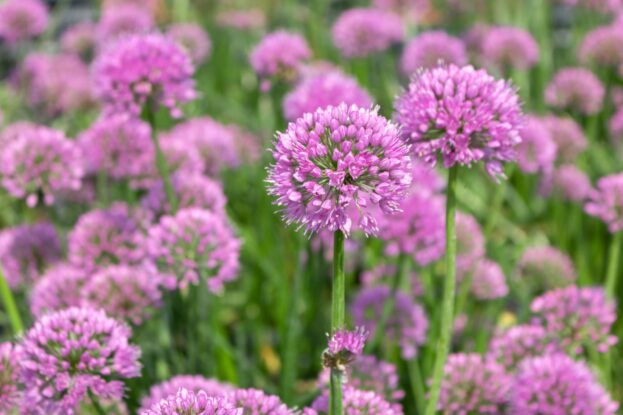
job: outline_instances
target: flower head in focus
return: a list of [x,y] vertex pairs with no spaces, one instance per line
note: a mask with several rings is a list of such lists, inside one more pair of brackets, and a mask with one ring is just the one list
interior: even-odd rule
[[345,370],[347,366],[355,360],[357,356],[362,354],[366,339],[368,338],[368,334],[364,327],[357,327],[354,331],[350,331],[341,329],[336,331],[333,335],[329,337],[328,347],[323,354],[322,358],[324,367],[337,369],[341,371]]
[[227,396],[231,402],[233,402],[236,407],[242,407],[242,414],[273,415],[297,415],[297,411],[290,409],[282,402],[278,396],[269,394],[257,389],[236,389]]
[[[344,385],[342,394],[343,396],[343,406],[346,414],[384,415],[404,415],[400,405],[390,403],[383,398],[383,396],[373,391],[357,389],[349,385]],[[329,415],[329,393],[326,391],[314,401],[311,408],[305,409],[304,415]]]
[[230,394],[234,390],[233,386],[210,379],[204,377],[199,375],[177,375],[166,381],[151,387],[148,395],[141,399],[141,408],[139,412],[148,410],[163,399],[176,394],[178,390],[185,389],[196,394],[202,391],[209,396],[222,396]]
[[180,389],[156,403],[149,409],[144,409],[139,412],[140,415],[243,415],[243,409],[234,405],[229,399],[223,396],[211,396],[202,390],[195,392],[181,387]]

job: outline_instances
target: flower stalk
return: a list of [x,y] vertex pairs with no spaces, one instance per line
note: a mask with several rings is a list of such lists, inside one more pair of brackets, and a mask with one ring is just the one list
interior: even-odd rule
[[[334,232],[333,281],[331,317],[331,333],[334,334],[339,330],[344,328],[345,320],[345,283],[344,260],[344,246],[345,236],[342,231],[338,230]],[[342,392],[343,375],[342,371],[335,367],[331,368],[330,385],[330,415],[343,415]]]
[[21,318],[18,310],[16,304],[13,294],[5,278],[1,268],[0,269],[0,296],[2,299],[3,304],[9,318],[10,323],[14,334],[16,336],[20,335],[23,331],[23,326]]

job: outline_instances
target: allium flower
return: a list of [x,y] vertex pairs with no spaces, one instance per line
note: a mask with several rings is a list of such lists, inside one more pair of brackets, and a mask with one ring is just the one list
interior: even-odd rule
[[570,67],[559,70],[545,90],[545,99],[546,103],[556,108],[566,109],[588,115],[595,114],[601,110],[605,92],[604,86],[598,78],[588,69]]
[[353,8],[342,13],[333,25],[332,31],[333,43],[345,58],[359,58],[384,51],[394,44],[402,41],[404,37],[404,29],[399,16],[391,12],[370,8]]
[[154,404],[150,409],[144,409],[138,412],[141,415],[237,415],[243,415],[243,409],[235,406],[226,397],[220,396],[210,396],[204,391],[193,392],[182,387],[176,392]]
[[398,204],[411,184],[411,163],[408,146],[403,143],[395,126],[377,113],[377,109],[370,110],[342,104],[336,107],[328,107],[305,115],[289,125],[286,133],[278,133],[273,156],[276,163],[270,168],[268,180],[270,194],[277,196],[277,205],[283,207],[287,223],[297,223],[311,232],[340,230],[349,235],[354,219],[366,234],[376,234],[378,211],[391,215],[399,210]]
[[530,291],[534,293],[535,291],[541,293],[547,290],[565,287],[575,283],[577,278],[575,268],[571,259],[568,255],[553,247],[549,246],[535,246],[525,250],[517,266],[520,280],[530,287]]
[[19,138],[21,134],[27,133],[33,129],[37,127],[37,124],[29,121],[18,121],[4,127],[0,134],[0,146],[3,148]]
[[97,27],[98,40],[102,45],[114,39],[133,34],[144,33],[148,31],[154,27],[155,23],[151,13],[136,5],[130,4],[122,4],[115,7],[111,7],[103,9],[101,19]]
[[15,288],[29,285],[38,280],[45,267],[60,260],[62,253],[60,239],[52,223],[42,222],[43,223],[21,225],[0,231],[0,268],[10,287]]
[[476,70],[470,66],[460,67],[449,65],[418,73],[413,79],[407,91],[395,101],[396,119],[401,126],[404,139],[413,144],[415,155],[434,165],[439,154],[442,158],[444,167],[450,167],[456,164],[470,165],[482,160],[491,176],[503,176],[501,162],[515,160],[514,146],[520,142],[518,129],[522,119],[519,97],[509,83],[501,80],[497,81],[483,70]]
[[476,23],[470,27],[463,36],[463,39],[467,48],[468,52],[476,58],[476,60],[481,61],[482,59],[483,45],[486,39],[491,26],[483,23]]
[[237,125],[231,124],[228,126],[234,137],[234,142],[240,158],[245,163],[254,163],[258,161],[264,152],[263,146],[261,148],[261,139],[255,134]]
[[263,28],[266,23],[266,16],[264,12],[261,8],[244,8],[246,9],[232,10],[225,10],[217,13],[215,21],[219,26],[241,30],[257,30]]
[[525,117],[525,124],[520,132],[521,142],[517,147],[517,163],[521,170],[526,173],[534,174],[539,172],[549,174],[553,171],[554,163],[557,153],[557,147],[548,128],[539,118],[532,116]]
[[544,328],[538,325],[519,325],[500,332],[496,333],[491,341],[488,353],[490,357],[498,362],[509,372],[514,372],[524,359],[546,355],[557,351],[557,346],[548,337]]
[[[417,349],[425,342],[428,328],[428,321],[423,308],[411,300],[409,296],[399,291],[396,295],[395,302],[395,310],[386,322],[384,338],[400,344],[402,356],[406,359],[413,359],[417,354]],[[353,320],[356,325],[365,327],[370,333],[370,337],[374,339],[376,327],[382,315],[385,303],[391,295],[391,289],[386,286],[377,286],[362,289],[355,298],[351,306]]]
[[193,23],[177,23],[170,26],[167,31],[167,34],[185,48],[188,53],[195,64],[198,65],[206,61],[210,54],[211,53],[212,45],[210,38],[205,30],[200,25]]
[[457,415],[473,413],[484,414],[502,414],[511,380],[502,366],[493,360],[474,353],[470,354],[450,354],[444,368],[444,377],[442,381],[438,409],[443,415]]
[[0,5],[0,38],[4,39],[7,43],[12,44],[35,37],[43,33],[47,26],[49,18],[47,9],[43,1],[37,0],[8,0]]
[[282,30],[267,34],[261,41],[251,52],[250,57],[250,63],[257,75],[261,78],[267,78],[276,77],[282,80],[291,81],[297,78],[301,64],[311,57],[311,52],[305,39],[300,34],[292,33]]
[[471,215],[459,211],[456,216],[456,223],[455,227],[456,231],[457,247],[457,270],[461,276],[472,270],[476,263],[484,257],[485,253],[485,239],[481,227],[475,218]]
[[84,59],[88,61],[92,58],[95,51],[97,41],[96,37],[96,25],[91,22],[82,22],[73,25],[66,29],[62,34],[60,39],[61,47],[64,52],[81,56]]
[[30,307],[32,314],[36,317],[40,317],[47,313],[57,311],[82,304],[82,289],[87,281],[87,273],[75,267],[68,264],[58,264],[45,272],[40,279],[34,286],[30,298]]
[[19,362],[18,350],[14,345],[8,342],[0,343],[0,413],[7,414],[11,413],[19,398],[17,365]]
[[146,218],[141,216],[147,214],[140,211],[133,211],[126,205],[122,203],[116,203],[107,209],[100,209],[91,211],[81,216],[68,236],[68,258],[71,264],[85,270],[92,271],[115,264],[139,264],[144,258],[144,250],[145,230],[148,225]]
[[615,24],[599,27],[586,34],[579,48],[579,59],[584,63],[593,63],[602,66],[617,67],[623,63],[623,26]]
[[239,267],[239,261],[240,241],[235,238],[233,231],[223,216],[200,208],[188,208],[180,210],[175,216],[163,216],[159,223],[150,229],[147,244],[149,254],[157,263],[167,281],[165,283],[168,289],[184,288],[190,284],[196,285],[203,281],[211,292],[216,293],[223,292],[224,284],[237,278]]
[[360,86],[355,79],[336,71],[332,71],[305,78],[289,93],[284,97],[283,104],[283,110],[285,118],[290,121],[294,121],[306,113],[312,113],[320,108],[324,108],[328,106],[336,106],[342,103],[349,105],[353,104],[363,108],[368,108],[372,106],[373,100],[369,94]]
[[444,31],[439,30],[421,33],[408,42],[403,52],[400,63],[402,72],[406,75],[411,75],[421,68],[428,69],[436,67],[441,63],[450,64],[455,64],[461,66],[468,63],[467,51],[462,40],[450,35]]
[[508,293],[509,290],[506,282],[504,273],[500,266],[495,262],[487,259],[481,259],[476,264],[472,272],[471,283],[471,290],[475,297],[480,300],[492,300],[505,297]]
[[362,354],[368,334],[364,327],[359,327],[353,331],[349,331],[341,329],[336,331],[329,339],[328,343],[328,347],[323,354],[322,358],[324,368],[334,368],[343,371],[355,360],[357,356]]
[[201,391],[205,392],[209,396],[223,396],[232,393],[234,388],[228,384],[222,383],[212,379],[208,379],[198,375],[177,375],[166,381],[151,387],[148,395],[141,399],[141,408],[139,412],[147,410],[157,403],[171,395],[175,395],[179,389],[185,389],[191,392],[197,393]]
[[72,415],[76,413],[76,408],[88,393],[104,399],[121,399],[124,393],[123,379],[140,376],[139,348],[130,344],[131,330],[126,326],[107,316],[103,311],[84,308],[70,308],[65,310],[42,316],[28,332],[20,344],[19,378],[24,387],[23,409],[28,413],[65,414]]
[[161,34],[154,34],[135,35],[125,38],[111,44],[100,53],[94,64],[93,71],[96,95],[101,99],[107,112],[125,112],[138,117],[144,105],[167,107],[173,117],[180,117],[182,113],[179,105],[195,99],[196,93],[192,77],[194,70],[190,57],[175,41]]
[[585,204],[585,209],[588,214],[598,217],[607,224],[611,233],[619,232],[623,230],[623,173],[603,177],[598,180],[596,189],[592,190],[589,195],[589,201]]
[[572,164],[567,164],[559,167],[554,171],[553,182],[554,191],[562,195],[566,199],[570,201],[576,202],[585,200],[591,192],[592,188],[589,178],[585,173]]
[[[372,391],[367,391],[359,390],[346,384],[343,388],[343,406],[345,414],[386,415],[403,415],[403,411],[399,405],[393,404],[388,402],[380,395]],[[329,412],[329,393],[325,392],[313,402],[312,408],[307,409],[304,415],[327,415]]]
[[255,389],[237,389],[227,396],[232,401],[236,407],[242,407],[242,414],[265,415],[296,415],[297,412],[288,408],[277,396],[267,394],[262,391]]
[[489,28],[483,40],[482,49],[483,57],[485,61],[499,68],[504,71],[511,69],[519,69],[523,70],[531,68],[538,62],[539,56],[539,48],[537,43],[531,34],[527,31],[517,27],[503,26]]
[[587,147],[588,143],[583,131],[576,121],[569,117],[561,117],[549,115],[541,118],[542,123],[548,129],[551,136],[557,147],[557,160],[564,162],[573,163],[577,158]]
[[549,336],[557,340],[558,344],[570,353],[581,354],[587,346],[594,347],[600,352],[605,352],[618,341],[616,336],[610,334],[611,327],[616,319],[616,305],[611,299],[607,298],[603,288],[595,287],[585,287],[581,288],[574,285],[566,288],[561,288],[550,291],[533,300],[531,309],[541,321]]
[[587,415],[615,415],[619,406],[607,394],[598,383],[595,377],[584,363],[575,361],[563,354],[552,354],[523,360],[510,390],[510,410],[512,414],[533,415],[564,415],[568,414]]

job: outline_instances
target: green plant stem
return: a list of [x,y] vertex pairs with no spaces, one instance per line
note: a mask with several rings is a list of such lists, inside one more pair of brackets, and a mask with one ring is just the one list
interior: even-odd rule
[[[344,327],[345,321],[345,283],[344,260],[344,243],[345,237],[342,231],[338,230],[334,234],[333,279],[331,317],[331,333],[333,334],[338,330]],[[330,379],[330,411],[329,415],[343,415],[342,394],[343,373],[336,368],[332,368]]]
[[445,363],[449,352],[454,314],[454,305],[456,286],[456,235],[455,228],[456,198],[457,166],[452,166],[449,171],[447,189],[446,214],[446,276],[444,286],[441,321],[441,328],[437,342],[436,350],[437,354],[433,371],[433,378],[428,402],[426,410],[426,415],[433,415],[436,413]]
[[89,389],[88,394],[88,395],[91,401],[93,407],[98,415],[106,415],[106,412],[102,407],[98,401],[98,400]]
[[616,288],[618,268],[619,259],[621,251],[622,246],[623,232],[618,232],[613,235],[613,239],[611,243],[609,255],[607,272],[605,288],[606,288],[606,292],[610,298],[615,297],[616,292]]
[[15,302],[13,294],[5,278],[1,268],[0,269],[0,295],[2,299],[3,304],[8,316],[14,335],[16,336],[20,335],[23,331],[23,326],[21,318]]
[[411,384],[413,397],[417,414],[424,414],[426,398],[425,387],[420,367],[418,360],[414,358],[407,361],[408,371],[410,383]]
[[146,117],[151,128],[151,138],[154,146],[156,159],[156,166],[162,179],[166,196],[172,212],[174,215],[177,211],[177,201],[174,190],[171,183],[170,178],[169,170],[166,159],[161,149],[157,132],[155,115],[152,109],[148,109],[145,111]]

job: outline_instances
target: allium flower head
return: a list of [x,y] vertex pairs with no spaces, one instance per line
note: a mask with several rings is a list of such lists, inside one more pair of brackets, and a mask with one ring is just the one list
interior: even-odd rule
[[623,230],[623,173],[603,177],[598,180],[596,188],[590,192],[588,201],[585,206],[586,213],[599,218],[607,224],[611,233],[619,232]]
[[243,409],[235,406],[226,397],[220,396],[209,396],[206,392],[202,391],[195,392],[182,388],[176,392],[154,404],[150,409],[144,409],[139,412],[140,415],[243,415]]
[[455,224],[457,244],[457,271],[462,275],[472,270],[476,263],[485,256],[485,239],[481,228],[476,218],[463,212],[458,212],[456,216],[456,224]]
[[9,285],[13,288],[30,286],[34,282],[38,280],[41,274],[47,266],[60,260],[62,252],[60,239],[52,223],[42,222],[35,224],[25,224],[0,231],[0,268]]
[[602,287],[578,287],[573,285],[568,287],[552,290],[533,300],[531,309],[541,321],[549,336],[555,339],[560,346],[570,353],[581,354],[587,346],[595,347],[600,352],[606,352],[611,346],[617,342],[617,338],[609,332],[616,318],[616,307],[614,302],[607,297]]
[[[417,349],[425,342],[428,328],[428,321],[423,308],[418,304],[414,303],[409,296],[399,291],[396,295],[395,302],[395,312],[390,315],[385,327],[384,338],[400,344],[402,356],[406,359],[413,359],[417,354]],[[382,315],[385,303],[391,295],[391,289],[386,286],[377,286],[362,289],[355,298],[351,306],[353,320],[356,325],[365,327],[370,332],[370,337],[374,339],[376,327]]]
[[30,297],[30,307],[32,314],[36,317],[40,317],[45,314],[82,304],[82,290],[87,281],[87,273],[80,269],[68,264],[59,264],[46,271],[33,287]]
[[459,415],[472,413],[485,414],[501,414],[505,403],[511,380],[502,366],[493,360],[477,354],[467,354],[459,353],[449,355],[445,366],[438,406],[438,410],[445,415]]
[[490,343],[488,355],[502,365],[509,373],[514,372],[524,359],[546,355],[557,351],[557,346],[548,337],[544,328],[538,325],[518,325],[503,331],[496,333]]
[[357,223],[366,234],[376,234],[378,211],[391,215],[399,210],[398,204],[411,184],[411,163],[408,146],[403,143],[399,136],[397,127],[378,114],[376,109],[370,110],[342,104],[336,107],[328,107],[305,115],[289,125],[285,133],[278,133],[273,156],[276,162],[270,169],[268,178],[269,192],[277,197],[277,205],[284,208],[284,215],[288,223],[296,223],[311,232],[340,230],[349,235],[354,219],[358,218]]
[[0,343],[0,413],[10,414],[19,399],[17,366],[19,359],[17,348],[12,344],[8,342]]
[[593,63],[602,66],[617,67],[623,63],[623,25],[612,24],[612,25],[599,27],[586,34],[579,48],[579,59],[584,63]]
[[198,375],[177,375],[166,381],[151,387],[148,395],[141,399],[141,408],[139,412],[147,410],[157,403],[171,395],[175,395],[179,389],[184,389],[196,393],[203,391],[209,396],[222,396],[230,394],[235,389],[231,386],[212,379],[208,379]]
[[545,99],[546,103],[556,108],[565,109],[588,115],[595,114],[601,110],[605,92],[604,86],[598,78],[589,70],[582,68],[569,67],[571,68],[564,68],[557,72],[545,91]]
[[564,162],[573,163],[577,158],[587,147],[588,143],[583,131],[576,121],[569,117],[561,117],[549,115],[541,118],[542,123],[548,129],[551,136],[557,147],[557,160]]
[[333,42],[344,57],[349,58],[363,57],[384,51],[394,44],[402,41],[404,37],[404,30],[400,17],[391,12],[370,8],[353,8],[342,13],[333,25],[332,32]]
[[147,32],[154,27],[155,23],[151,14],[139,6],[128,3],[103,9],[101,19],[97,27],[98,40],[102,45],[115,39],[128,35]]
[[112,43],[102,50],[94,63],[93,74],[96,94],[104,105],[106,112],[124,112],[138,117],[144,105],[167,107],[173,117],[180,117],[182,113],[179,105],[195,99],[196,93],[192,77],[194,70],[190,57],[175,41],[161,34],[154,33],[129,36]]
[[462,66],[468,63],[468,60],[466,48],[462,40],[450,35],[444,31],[438,30],[434,31],[424,32],[411,39],[406,45],[401,58],[401,69],[404,74],[408,76],[422,68],[428,69],[437,67],[440,63],[451,64]]
[[554,173],[553,182],[554,191],[562,196],[566,199],[574,202],[583,201],[588,197],[592,190],[592,186],[588,177],[585,173],[572,164],[566,164],[557,168]]
[[205,30],[200,25],[193,23],[177,23],[170,26],[167,30],[167,34],[185,48],[188,53],[195,64],[198,65],[206,61],[210,54],[212,49],[212,44],[210,38]]
[[55,200],[55,193],[65,190],[77,190],[81,185],[81,179],[83,175],[82,155],[76,144],[70,140],[60,131],[41,126],[34,126],[31,128],[23,129],[16,139],[7,145],[0,154],[0,175],[2,185],[13,197],[25,199],[28,206],[33,208],[39,201],[51,206]]
[[306,113],[312,113],[320,108],[324,108],[328,106],[337,106],[342,103],[349,105],[356,105],[362,108],[368,108],[372,106],[373,100],[369,94],[358,84],[356,80],[337,71],[331,71],[304,78],[294,89],[284,97],[283,104],[283,110],[285,118],[290,121],[294,121]]
[[240,159],[245,163],[251,164],[257,162],[265,151],[261,145],[261,139],[254,133],[246,129],[234,124],[229,124],[228,127],[234,136],[234,140]]
[[65,414],[72,415],[76,413],[76,408],[88,393],[104,399],[121,399],[124,393],[123,379],[138,377],[140,373],[140,365],[138,361],[140,350],[129,343],[130,328],[107,316],[103,311],[84,308],[71,308],[41,317],[27,333],[20,344],[20,381],[24,386],[23,409],[28,413]]
[[296,411],[290,409],[280,400],[278,396],[267,394],[260,390],[254,389],[237,389],[227,396],[233,402],[236,407],[242,407],[243,411],[242,414],[265,415],[297,415]]
[[44,3],[39,0],[6,0],[0,7],[0,37],[8,43],[12,44],[38,36],[44,32],[47,26],[49,18],[48,11]]
[[211,292],[218,293],[223,291],[225,283],[236,279],[238,275],[239,263],[240,242],[235,236],[232,229],[223,216],[200,208],[189,208],[180,210],[175,216],[165,216],[161,218],[160,222],[149,230],[149,237],[147,241],[148,252],[152,259],[156,261],[166,280],[165,284],[168,289],[184,288],[190,284],[196,285],[203,281]]
[[359,355],[363,352],[363,348],[365,344],[368,334],[362,326],[353,331],[339,330],[330,337],[328,344],[329,353],[336,354],[343,352],[347,352],[354,355]]
[[548,128],[539,118],[532,116],[527,116],[525,120],[525,124],[520,132],[521,142],[517,147],[517,163],[521,170],[526,173],[534,174],[539,172],[549,174],[553,171],[554,163],[557,153],[557,147]]
[[577,278],[575,268],[571,259],[569,256],[556,248],[549,246],[534,246],[525,250],[518,264],[518,275],[521,281],[529,287],[531,292],[536,292],[541,293],[544,291],[556,288],[562,288],[574,284]]
[[477,70],[470,66],[461,67],[450,65],[420,72],[413,77],[408,89],[395,101],[396,119],[401,126],[404,139],[413,144],[415,155],[434,165],[438,156],[442,156],[444,168],[458,164],[469,165],[482,160],[488,172],[493,176],[499,176],[503,174],[501,162],[511,161],[515,158],[514,146],[520,142],[519,128],[522,118],[519,99],[515,91],[508,82],[494,79],[483,70]]
[[506,283],[504,272],[496,262],[486,259],[481,259],[476,264],[472,272],[471,283],[471,290],[475,297],[480,300],[492,300],[505,297],[508,293],[509,289]]
[[539,56],[539,47],[533,36],[527,31],[517,27],[503,26],[489,28],[483,40],[482,51],[485,61],[499,68],[504,71],[511,69],[520,69],[524,70],[532,67],[538,62]]
[[67,53],[78,55],[87,61],[88,61],[92,58],[95,51],[97,41],[96,26],[93,22],[81,22],[68,27],[62,34],[60,40],[62,50]]
[[305,39],[301,35],[281,30],[267,34],[261,41],[251,52],[250,57],[250,63],[257,75],[262,78],[267,78],[276,77],[282,80],[291,81],[297,78],[300,69],[300,65],[311,57],[311,52]]
[[[387,401],[380,395],[372,391],[366,391],[357,389],[346,384],[343,388],[343,406],[345,414],[378,415],[403,415],[402,409],[399,405],[393,404]],[[313,402],[312,408],[307,409],[304,415],[325,415],[329,414],[329,393],[325,392]]]
[[565,415],[569,414],[586,415],[615,415],[619,406],[607,394],[599,384],[590,370],[583,362],[577,362],[563,354],[550,354],[524,360],[520,366],[510,391],[510,410],[512,414],[533,415]]

